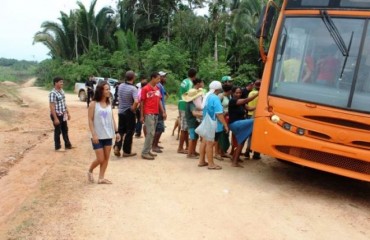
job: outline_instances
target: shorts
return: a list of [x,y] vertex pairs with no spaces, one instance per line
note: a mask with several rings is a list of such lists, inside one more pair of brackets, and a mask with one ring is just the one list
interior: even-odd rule
[[223,132],[217,132],[215,133],[215,137],[214,141],[217,142],[218,142],[219,139],[222,133]]
[[156,126],[155,132],[158,132],[163,133],[165,131],[165,127],[163,117],[160,113],[158,116],[158,120]]
[[181,130],[184,131],[188,131],[188,126],[185,115],[185,111],[179,110],[180,121],[181,125]]
[[189,135],[189,139],[192,140],[197,140],[199,137],[197,133],[195,132],[195,128],[190,128],[188,129]]
[[92,142],[93,149],[95,150],[104,148],[106,146],[112,146],[112,139],[99,139],[99,143],[96,144]]

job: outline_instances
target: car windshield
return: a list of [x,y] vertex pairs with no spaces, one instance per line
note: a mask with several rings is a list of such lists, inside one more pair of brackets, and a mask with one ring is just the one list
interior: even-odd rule
[[323,17],[286,17],[280,36],[279,45],[275,55],[275,66],[273,70],[272,81],[270,87],[270,94],[277,96],[330,106],[370,113],[370,76],[368,72],[370,67],[370,31],[365,19],[337,18],[328,16],[330,23],[325,22]]

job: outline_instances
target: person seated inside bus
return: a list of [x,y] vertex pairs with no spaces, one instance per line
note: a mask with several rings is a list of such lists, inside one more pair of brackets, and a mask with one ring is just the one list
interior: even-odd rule
[[290,55],[283,63],[282,72],[283,70],[283,81],[286,82],[298,82],[299,73],[301,68],[301,62],[298,56],[298,52],[294,50],[291,50]]
[[321,85],[328,86],[335,86],[338,76],[340,68],[340,61],[335,57],[336,51],[337,53],[337,48],[335,45],[331,45],[323,50],[323,54],[321,58],[322,59],[319,59],[316,66],[317,68],[317,72],[316,83]]

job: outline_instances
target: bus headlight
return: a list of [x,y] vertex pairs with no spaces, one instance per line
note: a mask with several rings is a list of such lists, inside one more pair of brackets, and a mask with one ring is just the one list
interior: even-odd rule
[[271,121],[275,123],[278,123],[280,121],[280,117],[276,115],[272,115],[271,117]]
[[298,135],[304,135],[305,134],[305,130],[301,128],[298,128],[296,132]]

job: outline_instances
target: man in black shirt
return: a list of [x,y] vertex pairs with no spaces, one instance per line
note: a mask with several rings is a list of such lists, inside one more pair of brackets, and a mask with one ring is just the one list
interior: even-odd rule
[[94,84],[96,84],[96,80],[95,82],[94,77],[93,75],[90,75],[89,79],[85,82],[85,84],[87,91],[87,107],[89,107],[89,104],[93,97],[94,93]]

